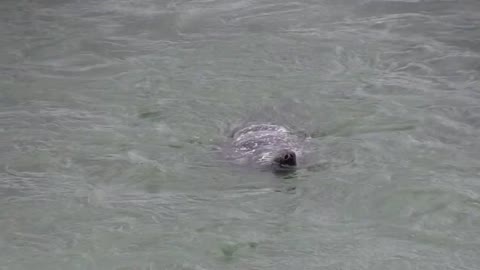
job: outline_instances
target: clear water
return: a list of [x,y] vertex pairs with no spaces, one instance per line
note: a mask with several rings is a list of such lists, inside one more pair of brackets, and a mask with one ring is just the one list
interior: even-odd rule
[[[378,1],[198,0],[188,1],[134,0],[43,0],[2,0],[0,10],[0,269],[423,269],[480,269],[480,2],[473,0]],[[312,135],[316,154],[310,167],[287,177],[230,166],[221,159],[218,148],[231,124],[246,118],[274,120]]]

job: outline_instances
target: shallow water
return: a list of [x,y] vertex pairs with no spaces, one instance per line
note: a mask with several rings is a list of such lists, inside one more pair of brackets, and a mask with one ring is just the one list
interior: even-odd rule
[[[0,245],[0,269],[390,269],[480,269],[480,29],[480,3],[476,1],[343,1],[229,0],[164,1],[144,0],[30,1],[5,0],[0,3]],[[230,127],[244,119],[275,121],[311,135],[315,154],[309,166],[285,177],[236,167],[223,162],[218,149]]]

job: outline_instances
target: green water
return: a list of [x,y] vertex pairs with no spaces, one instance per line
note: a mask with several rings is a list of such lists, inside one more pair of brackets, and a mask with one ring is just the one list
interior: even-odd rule
[[[480,3],[476,1],[345,1],[228,0],[160,1],[148,0],[26,1],[3,0],[0,9],[0,269],[180,269],[189,270],[218,269],[480,269],[480,104]],[[245,119],[275,121],[312,136],[311,165],[287,177],[233,166],[223,160],[218,150],[231,126]]]

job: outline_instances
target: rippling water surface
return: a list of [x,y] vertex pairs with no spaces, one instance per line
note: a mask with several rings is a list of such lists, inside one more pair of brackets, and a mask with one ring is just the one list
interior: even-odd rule
[[[0,9],[0,269],[434,269],[480,269],[480,3],[475,0],[376,1],[200,0],[115,0],[57,1],[3,0]],[[222,160],[218,149],[231,125],[247,118],[275,121],[312,135],[313,165],[286,177],[234,167]]]

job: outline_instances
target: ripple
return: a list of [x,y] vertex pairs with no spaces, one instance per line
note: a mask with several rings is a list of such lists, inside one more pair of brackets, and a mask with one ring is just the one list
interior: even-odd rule
[[126,71],[125,65],[120,62],[101,58],[95,55],[89,54],[81,54],[73,57],[60,59],[56,61],[52,61],[41,63],[31,63],[23,67],[30,69],[29,70],[33,75],[39,77],[56,78],[75,77],[85,79],[107,78],[112,77]]

